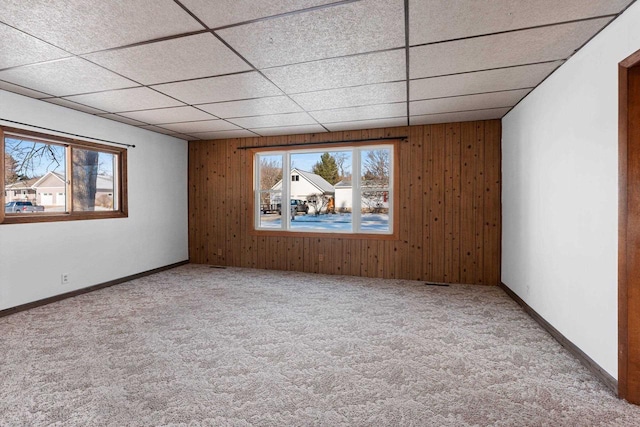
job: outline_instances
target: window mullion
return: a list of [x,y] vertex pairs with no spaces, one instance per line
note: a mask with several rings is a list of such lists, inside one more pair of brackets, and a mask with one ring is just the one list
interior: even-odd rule
[[73,148],[69,145],[65,145],[65,176],[66,194],[65,201],[66,205],[65,207],[66,212],[73,213],[73,191],[72,180],[73,174],[72,167]]
[[290,230],[291,225],[290,194],[291,183],[290,152],[283,153],[282,166],[282,172],[283,176],[282,178],[281,211],[281,222],[283,229]]
[[356,148],[352,152],[352,231],[355,233],[359,233],[361,224],[361,188],[360,190],[361,182],[361,150]]

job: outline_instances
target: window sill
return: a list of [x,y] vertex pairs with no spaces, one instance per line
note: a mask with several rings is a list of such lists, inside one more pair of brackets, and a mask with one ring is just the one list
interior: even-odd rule
[[249,235],[264,237],[272,237],[313,238],[346,239],[369,240],[400,240],[397,233],[388,234],[368,233],[341,233],[328,231],[328,232],[313,231],[309,232],[303,231],[266,230],[250,229]]
[[5,215],[0,222],[0,224],[18,224],[33,223],[52,222],[99,219],[122,218],[127,218],[128,214],[120,211],[118,212],[94,212],[72,213],[48,214],[32,214],[28,213],[22,214],[11,214]]

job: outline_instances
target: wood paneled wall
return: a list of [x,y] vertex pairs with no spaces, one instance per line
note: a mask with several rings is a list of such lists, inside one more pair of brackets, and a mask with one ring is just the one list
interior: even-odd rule
[[[436,282],[498,285],[500,281],[501,201],[501,128],[499,120],[485,121],[287,136],[189,142],[189,249],[191,262],[218,265],[390,278],[422,280]],[[251,191],[253,180],[251,174],[252,152],[238,147],[381,138],[407,136],[408,140],[400,142],[396,164],[399,169],[398,196],[395,215],[399,215],[398,239],[393,240],[326,237],[263,236],[252,233]]]

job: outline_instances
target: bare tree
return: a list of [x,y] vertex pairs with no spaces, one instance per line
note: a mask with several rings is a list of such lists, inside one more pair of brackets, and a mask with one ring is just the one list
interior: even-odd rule
[[261,158],[260,163],[260,190],[268,190],[272,188],[276,183],[282,179],[282,165],[275,159]]
[[4,153],[4,169],[5,185],[15,183],[19,178],[17,171],[17,162],[10,154]]
[[328,205],[331,198],[331,196],[324,194],[319,193],[315,193],[307,196],[307,203],[314,207],[314,213],[316,216],[320,215],[321,211]]
[[333,153],[333,157],[337,165],[339,174],[339,179],[342,180],[349,176],[350,172],[346,170],[348,165],[346,163],[348,157],[347,153],[343,152],[337,152]]
[[95,151],[79,149],[72,150],[73,176],[73,209],[79,211],[91,211],[95,210],[96,195],[97,189],[97,181],[99,166],[99,152]]
[[368,151],[363,162],[365,172],[364,172],[363,176],[366,181],[386,182],[388,184],[389,180],[390,164],[390,150],[386,149],[379,150],[372,150]]
[[37,175],[41,175],[43,170],[48,171],[54,171],[64,165],[64,148],[61,146],[36,142],[28,140],[24,140],[11,137],[5,139],[5,157],[7,155],[15,161],[15,169],[16,179],[28,179]]

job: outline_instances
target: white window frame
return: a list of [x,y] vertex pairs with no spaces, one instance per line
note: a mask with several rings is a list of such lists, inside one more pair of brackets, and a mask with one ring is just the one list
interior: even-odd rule
[[[253,157],[254,161],[253,170],[254,177],[253,184],[254,206],[254,230],[259,231],[271,231],[302,234],[317,233],[357,235],[394,235],[394,224],[395,208],[394,204],[396,188],[394,183],[395,169],[395,144],[376,144],[374,145],[359,145],[355,146],[347,145],[341,146],[303,149],[277,150],[271,150],[255,151]],[[351,230],[331,230],[322,228],[296,229],[291,229],[291,219],[288,210],[290,198],[291,178],[283,178],[291,176],[291,154],[334,152],[343,151],[351,152],[352,156],[351,170],[352,176],[352,215]],[[361,230],[362,208],[362,195],[361,180],[362,174],[361,153],[365,151],[378,150],[383,149],[389,150],[388,215],[388,230]],[[282,216],[280,228],[266,227],[261,227],[261,193],[268,190],[260,190],[260,156],[282,156],[281,212]]]

